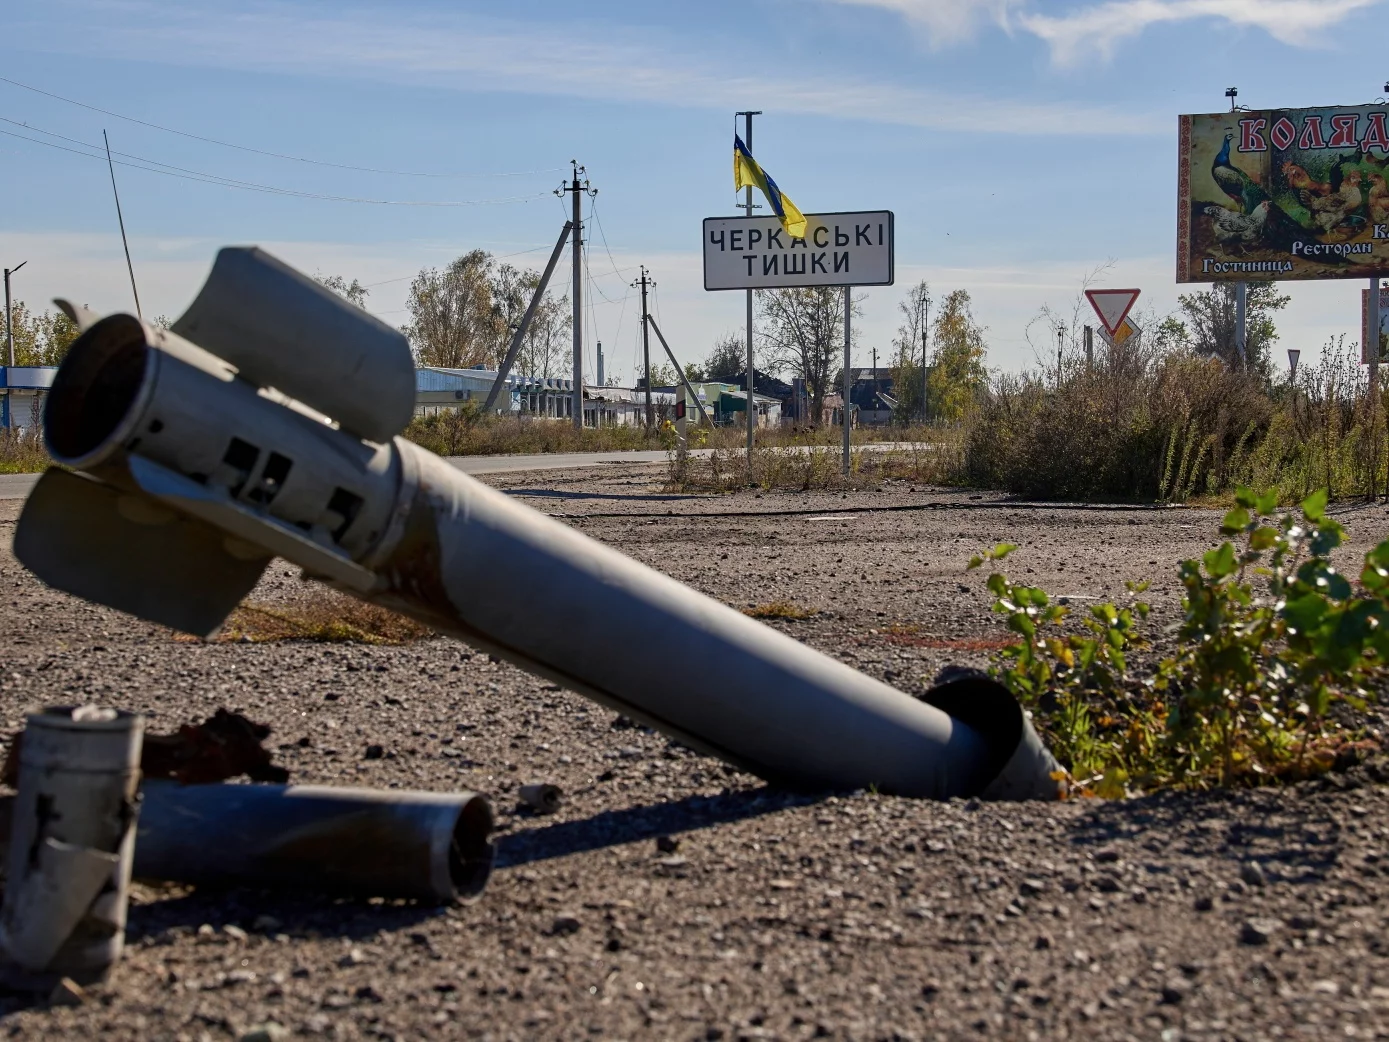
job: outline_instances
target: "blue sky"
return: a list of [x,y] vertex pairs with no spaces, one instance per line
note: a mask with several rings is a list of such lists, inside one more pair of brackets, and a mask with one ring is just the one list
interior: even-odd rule
[[[401,323],[409,275],[476,247],[538,267],[564,218],[552,191],[577,157],[599,191],[589,267],[594,291],[588,321],[621,376],[631,378],[637,339],[635,265],[652,268],[663,327],[681,358],[703,358],[716,335],[740,327],[743,295],[703,292],[698,252],[701,218],[735,212],[730,169],[734,110],[758,108],[753,151],[803,211],[888,208],[896,211],[898,285],[867,292],[858,364],[887,352],[907,286],[925,276],[936,295],[966,287],[989,334],[991,366],[1014,370],[1034,361],[1027,326],[1044,304],[1069,317],[1085,274],[1109,262],[1102,284],[1140,286],[1153,314],[1174,308],[1176,115],[1224,109],[1227,85],[1252,107],[1363,103],[1384,97],[1387,0],[755,0],[652,4],[515,0],[510,3],[49,0],[8,10],[0,76],[98,108],[199,136],[316,162],[278,158],[153,129],[0,81],[0,118],[0,130],[72,148],[110,134],[113,150],[192,171],[298,193],[437,205],[376,205],[236,189],[125,166],[116,169],[145,311],[176,316],[192,298],[220,244],[258,242],[302,268],[371,283],[370,310]],[[131,307],[105,163],[0,133],[0,252],[7,267],[28,259],[14,292],[32,303],[67,294],[104,311]],[[1329,334],[1358,338],[1359,283],[1292,284],[1283,345],[1312,356]],[[1051,338],[1034,324],[1030,337],[1040,346]]]

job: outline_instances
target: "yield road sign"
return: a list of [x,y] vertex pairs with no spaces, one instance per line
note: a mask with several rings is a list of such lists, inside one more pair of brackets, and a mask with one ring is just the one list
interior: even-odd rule
[[1107,290],[1086,290],[1085,295],[1090,301],[1105,330],[1111,337],[1115,336],[1142,291],[1135,289]]

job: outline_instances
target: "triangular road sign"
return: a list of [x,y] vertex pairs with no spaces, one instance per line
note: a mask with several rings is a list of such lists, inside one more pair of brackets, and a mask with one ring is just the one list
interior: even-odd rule
[[1115,335],[1139,296],[1141,291],[1137,289],[1106,290],[1086,290],[1085,293],[1105,329],[1111,336]]

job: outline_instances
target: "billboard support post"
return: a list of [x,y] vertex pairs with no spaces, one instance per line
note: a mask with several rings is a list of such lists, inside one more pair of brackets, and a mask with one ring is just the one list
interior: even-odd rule
[[1246,347],[1247,315],[1247,282],[1240,281],[1235,284],[1235,346],[1241,365],[1247,368]]
[[1379,401],[1379,384],[1380,338],[1380,281],[1378,275],[1370,278],[1370,286],[1366,305],[1368,320],[1366,324],[1369,338],[1369,376],[1370,422],[1372,453],[1370,491],[1372,501],[1377,499],[1377,478],[1379,447],[1380,442],[1376,427]]

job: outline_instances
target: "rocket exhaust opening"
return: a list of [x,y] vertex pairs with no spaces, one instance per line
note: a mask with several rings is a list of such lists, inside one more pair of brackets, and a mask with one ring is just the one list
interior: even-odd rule
[[130,315],[117,315],[101,320],[74,341],[55,378],[45,409],[45,440],[54,458],[69,463],[85,459],[98,451],[115,436],[137,400],[149,362],[149,351],[143,326]]

